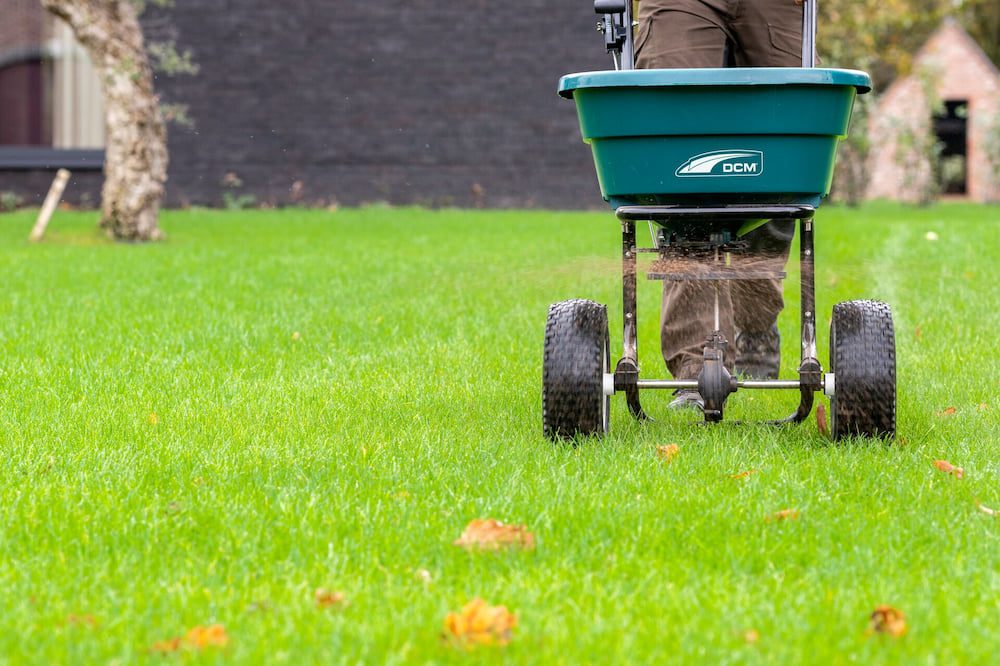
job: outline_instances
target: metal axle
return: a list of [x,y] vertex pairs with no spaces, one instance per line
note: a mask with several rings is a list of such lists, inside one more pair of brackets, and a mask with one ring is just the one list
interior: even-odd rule
[[[802,387],[800,380],[737,380],[738,388],[755,389],[767,389],[798,390]],[[698,380],[640,380],[636,381],[638,389],[698,389]]]

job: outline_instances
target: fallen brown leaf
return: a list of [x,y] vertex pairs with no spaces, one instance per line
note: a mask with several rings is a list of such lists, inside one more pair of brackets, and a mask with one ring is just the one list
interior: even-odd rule
[[797,509],[786,509],[777,512],[766,517],[766,522],[770,523],[773,522],[780,522],[786,520],[798,520],[800,513]]
[[445,637],[464,645],[507,645],[512,638],[512,634],[517,625],[517,617],[504,606],[491,607],[483,599],[476,598],[469,602],[458,612],[452,612],[447,615],[444,622]]
[[208,647],[225,647],[230,640],[222,624],[214,624],[207,626],[198,625],[192,628],[182,637],[177,637],[155,642],[150,646],[149,651],[165,654],[176,652],[186,648],[194,650],[202,650]]
[[954,415],[957,411],[956,407],[950,406],[936,414],[940,417],[945,417]]
[[524,525],[508,525],[492,519],[477,519],[470,522],[458,539],[453,542],[454,545],[471,549],[497,550],[509,547],[518,547],[529,550],[535,547],[534,536]]
[[760,473],[758,469],[749,469],[744,471],[743,471],[729,475],[729,478],[738,480],[746,478],[752,475]]
[[883,605],[876,608],[870,616],[869,631],[889,635],[893,637],[900,637],[907,633],[908,628],[906,623],[905,616],[902,611],[887,605]]
[[96,617],[90,614],[83,614],[79,615],[71,614],[66,617],[66,624],[72,626],[81,626],[89,628],[95,628],[98,624]]
[[194,648],[199,649],[203,649],[207,647],[224,647],[229,643],[229,638],[222,624],[214,624],[207,626],[196,626],[189,630],[184,639],[185,643]]
[[339,606],[344,603],[346,598],[343,593],[329,590],[324,588],[316,589],[315,598],[318,607],[323,608],[330,608]]
[[826,410],[825,405],[819,404],[816,409],[817,427],[820,434],[829,439],[832,437],[827,423]]
[[935,460],[934,465],[938,470],[952,475],[959,479],[964,478],[964,469],[953,465],[949,462],[945,460]]
[[758,642],[760,638],[759,632],[755,629],[747,629],[743,634],[743,639],[746,643],[750,644],[754,644]]
[[679,455],[680,449],[677,444],[672,443],[667,445],[659,445],[656,450],[658,457],[666,462],[670,462]]
[[997,516],[1000,512],[984,505],[976,499],[976,505],[979,510],[983,513],[990,516]]
[[149,648],[150,652],[165,654],[176,652],[180,650],[183,646],[183,638],[179,637],[154,642]]
[[922,338],[922,330],[920,326],[917,326],[914,331],[915,337],[918,340]]

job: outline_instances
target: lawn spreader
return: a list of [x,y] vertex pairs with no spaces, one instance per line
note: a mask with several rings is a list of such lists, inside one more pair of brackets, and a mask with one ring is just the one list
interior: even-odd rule
[[[639,398],[640,389],[696,389],[704,402],[704,421],[721,422],[728,397],[739,389],[798,390],[801,399],[793,415],[770,423],[801,423],[811,414],[816,392],[830,397],[830,426],[834,440],[852,436],[893,438],[896,424],[895,343],[890,306],[870,299],[838,303],[833,309],[830,331],[830,369],[825,371],[818,360],[815,301],[814,212],[830,191],[838,142],[846,136],[855,97],[870,90],[869,75],[859,71],[815,68],[816,1],[804,3],[802,68],[634,69],[632,6],[627,0],[596,0],[595,7],[616,70],[571,74],[560,79],[559,94],[576,102],[583,140],[591,146],[602,194],[619,219],[622,231],[623,355],[611,371],[607,307],[593,301],[576,299],[552,304],[547,315],[543,363],[543,430],[552,439],[604,434],[609,430],[610,396],[623,392],[633,418],[647,419]],[[785,278],[784,272],[738,269],[736,261],[749,252],[745,234],[770,220],[797,220],[800,235],[801,349],[797,380],[748,379],[731,375],[724,364],[729,345],[719,325],[719,289],[725,281]],[[641,379],[637,347],[637,255],[654,254],[646,276],[653,281],[706,280],[715,286],[715,326],[703,349],[703,365],[697,380]],[[651,248],[637,243],[636,224],[647,221],[652,233]]]

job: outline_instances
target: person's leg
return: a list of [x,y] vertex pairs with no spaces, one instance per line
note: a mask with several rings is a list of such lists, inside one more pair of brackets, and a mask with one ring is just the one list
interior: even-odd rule
[[731,36],[725,26],[730,17],[728,12],[734,0],[639,0],[638,25],[636,40],[636,67],[641,69],[654,68],[698,68],[722,66],[726,39]]
[[[636,40],[637,68],[698,68],[722,66],[727,38],[732,38],[727,27],[734,0],[640,0],[638,17],[639,28]],[[661,316],[661,351],[670,373],[678,379],[696,379],[702,364],[702,351],[707,337],[714,327],[714,285],[708,281],[664,282]],[[724,284],[720,291],[720,321],[728,336],[733,334],[732,304]]]
[[[714,319],[715,285],[719,284],[719,303],[720,329],[731,344],[735,337],[733,301],[730,295],[729,283],[692,280],[683,282],[665,282],[661,313],[661,351],[669,371],[675,379],[696,379],[703,365],[703,348],[710,333],[715,330]],[[734,368],[734,355],[730,350],[725,357],[725,365],[731,372]],[[698,266],[692,266],[691,270],[696,270]]]
[[[777,330],[776,321],[784,305],[781,279],[735,281],[730,285],[736,333],[733,347],[736,371],[757,379],[777,378],[780,366],[780,337]],[[749,233],[745,238],[750,244],[747,254],[734,258],[734,265],[740,268],[772,272],[782,272],[787,261],[790,244],[795,232],[795,222],[790,220],[771,222]]]
[[[734,39],[734,61],[738,67],[801,67],[802,23],[802,5],[794,0],[757,0],[741,3],[731,23]],[[783,308],[782,285],[781,280],[747,280],[734,282],[731,286],[736,334],[733,347],[736,371],[758,378],[777,378],[780,362],[780,339],[775,321]],[[791,221],[774,221],[747,235],[751,245],[748,255],[739,259],[738,264],[745,267],[777,272],[783,270],[796,224]]]
[[803,6],[795,0],[753,0],[741,2],[730,24],[734,37],[736,67],[801,67],[802,28]]

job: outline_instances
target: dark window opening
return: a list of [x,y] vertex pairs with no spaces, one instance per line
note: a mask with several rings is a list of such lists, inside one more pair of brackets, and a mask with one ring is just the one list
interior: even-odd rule
[[0,145],[31,146],[52,146],[52,125],[48,92],[50,88],[45,63],[40,59],[32,59],[6,65],[0,69]]
[[943,194],[963,195],[967,193],[967,134],[968,104],[966,100],[949,100],[944,102],[942,111],[934,117],[934,130],[941,147],[939,172]]

